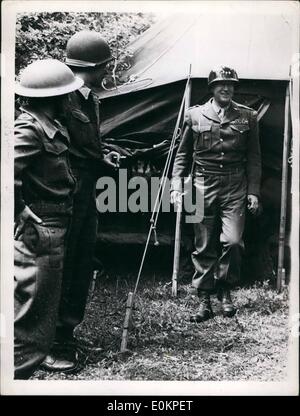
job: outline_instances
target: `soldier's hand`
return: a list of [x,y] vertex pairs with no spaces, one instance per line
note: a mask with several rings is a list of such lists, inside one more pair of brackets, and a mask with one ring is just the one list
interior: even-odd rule
[[171,190],[170,198],[170,202],[173,204],[178,206],[181,203],[182,199],[182,193],[179,191],[173,190],[172,192]]
[[258,212],[259,204],[258,197],[256,195],[252,195],[250,193],[247,197],[248,203],[247,207],[252,214],[256,214]]
[[37,216],[28,206],[25,206],[24,210],[17,216],[15,223],[14,232],[14,236],[15,240],[18,240],[23,233],[24,228],[27,221],[30,220],[39,224],[42,224],[42,219]]
[[118,152],[114,151],[112,151],[108,153],[108,154],[104,156],[104,161],[105,163],[113,168],[119,168],[121,156]]

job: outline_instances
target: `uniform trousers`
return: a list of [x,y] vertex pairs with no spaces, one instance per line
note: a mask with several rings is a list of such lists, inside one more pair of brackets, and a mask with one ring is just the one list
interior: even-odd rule
[[44,216],[38,215],[44,220],[42,225],[29,221],[25,225],[24,232],[19,239],[14,241],[14,277],[15,281],[14,302],[15,319],[14,324],[14,351],[15,379],[28,379],[46,356],[50,349],[54,339],[60,297],[63,268],[63,262],[65,247],[65,241],[69,224],[69,217],[50,215]]
[[77,181],[77,188],[74,195],[73,208],[73,212],[67,244],[64,267],[61,296],[56,334],[56,341],[61,342],[72,340],[74,328],[81,323],[84,317],[88,294],[93,272],[93,262],[96,239],[97,227],[97,217],[95,193],[95,175],[86,168],[73,168],[72,171]]
[[200,290],[214,292],[222,283],[231,286],[235,285],[240,279],[241,260],[244,247],[243,238],[247,189],[247,182],[244,170],[237,168],[222,172],[204,172],[196,169],[194,180],[195,191],[203,198],[203,214],[201,219],[194,223],[194,250],[192,253],[192,261],[195,268],[195,273],[193,277],[192,286]]

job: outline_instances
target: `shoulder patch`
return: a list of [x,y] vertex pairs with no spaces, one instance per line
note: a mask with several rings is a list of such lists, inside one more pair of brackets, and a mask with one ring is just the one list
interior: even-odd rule
[[189,107],[186,112],[188,114],[195,114],[200,113],[198,112],[202,110],[200,109],[204,106],[198,105],[194,105],[196,106]]
[[199,124],[199,120],[201,113],[201,107],[203,106],[197,105],[196,106],[190,107],[186,112],[184,121],[192,128],[198,125]]
[[196,105],[189,107],[188,110],[190,110],[200,106],[201,105]]

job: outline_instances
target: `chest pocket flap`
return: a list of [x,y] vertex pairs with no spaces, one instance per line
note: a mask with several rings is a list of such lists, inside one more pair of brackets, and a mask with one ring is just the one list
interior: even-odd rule
[[74,110],[71,110],[72,116],[84,123],[90,123],[90,121],[89,117],[85,115],[82,111],[76,109],[72,109]]
[[44,147],[46,151],[47,152],[52,154],[59,155],[68,150],[68,146],[62,142],[54,139],[52,142],[48,141],[49,142],[44,142]]
[[199,120],[196,125],[196,123],[192,125],[192,130],[196,133],[202,133],[207,132],[207,133],[211,131],[212,127],[212,123],[205,121],[205,123],[202,123],[202,119],[199,123]]
[[205,121],[203,124],[201,120],[197,127],[197,131],[198,133],[196,141],[194,143],[194,149],[197,150],[209,149],[212,145],[212,133],[211,135],[212,127],[212,123]]
[[212,128],[212,123],[207,123],[207,122],[204,124],[200,124],[199,127],[199,132],[201,133],[210,132]]

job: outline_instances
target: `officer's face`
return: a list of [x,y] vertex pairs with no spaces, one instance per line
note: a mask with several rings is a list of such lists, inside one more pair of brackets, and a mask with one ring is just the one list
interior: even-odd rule
[[214,98],[220,106],[225,106],[229,104],[233,97],[234,93],[234,87],[233,83],[227,82],[219,82],[214,85],[212,90]]
[[99,65],[95,67],[91,74],[91,78],[90,83],[91,86],[97,88],[102,86],[102,82],[104,78],[105,77],[109,74],[110,74],[112,64],[113,63],[109,62],[102,65]]
[[101,87],[101,84],[103,79],[106,74],[106,67],[101,65],[102,66],[99,65],[89,72],[88,77],[89,78],[88,82],[91,88],[92,87],[97,88]]

